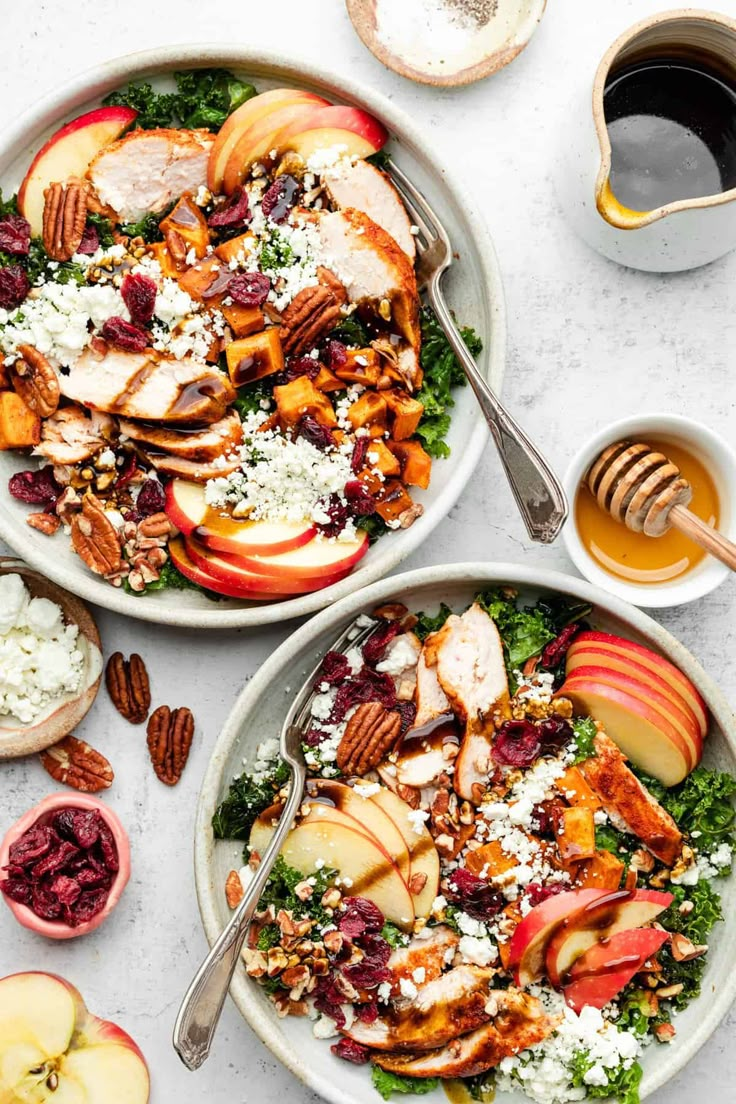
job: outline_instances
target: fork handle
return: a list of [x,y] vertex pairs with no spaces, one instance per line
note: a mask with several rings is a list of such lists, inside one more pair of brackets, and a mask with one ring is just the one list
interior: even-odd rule
[[548,544],[556,539],[568,515],[568,503],[561,483],[536,447],[494,393],[479,371],[447,306],[438,281],[431,281],[427,289],[430,302],[475,394],[493,437],[510,486],[531,540]]
[[179,1011],[173,1033],[173,1045],[185,1065],[191,1070],[199,1069],[208,1056],[222,1010],[252,917],[287,833],[293,821],[302,798],[306,778],[303,766],[292,766],[292,778],[287,802],[271,841],[236,911],[205,959],[187,991]]

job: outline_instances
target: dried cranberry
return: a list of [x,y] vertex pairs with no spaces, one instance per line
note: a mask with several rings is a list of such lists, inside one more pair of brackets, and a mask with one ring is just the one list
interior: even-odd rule
[[119,472],[114,484],[114,489],[118,490],[128,484],[138,471],[137,457],[134,453],[130,452],[125,454],[122,465],[119,470]]
[[262,197],[261,206],[264,215],[272,221],[277,223],[284,222],[291,208],[296,204],[301,186],[294,178],[286,173],[277,177]]
[[396,706],[396,690],[392,677],[386,673],[378,673],[367,667],[363,667],[359,673],[338,688],[335,700],[330,716],[330,724],[341,723],[350,707],[364,702],[377,701],[389,710]]
[[351,470],[357,474],[364,468],[370,439],[367,437],[361,437],[356,439],[351,460]]
[[530,722],[522,720],[512,720],[504,723],[496,733],[493,744],[492,753],[494,760],[501,765],[516,767],[529,767],[539,755],[541,750],[541,740],[538,728]]
[[532,820],[532,825],[537,835],[545,837],[555,837],[555,828],[554,821],[549,810],[543,802],[533,807],[531,816]]
[[332,493],[326,501],[320,504],[329,520],[317,522],[317,529],[327,537],[337,537],[343,530],[350,519],[350,512],[346,503],[342,502],[338,495]]
[[344,367],[347,362],[347,348],[345,344],[335,339],[329,339],[326,344],[324,355],[327,366],[333,371],[340,368]]
[[143,352],[149,344],[149,336],[144,331],[120,317],[115,316],[105,321],[101,330],[101,334],[105,341],[123,350],[133,352]]
[[53,827],[61,838],[74,842],[78,842],[75,837],[74,830],[74,822],[75,810],[71,808],[65,808],[55,814],[52,821]]
[[95,253],[99,247],[100,240],[98,231],[96,227],[88,222],[85,226],[82,238],[76,252],[83,255],[90,255]]
[[20,878],[13,877],[0,881],[0,891],[10,899],[20,904],[29,906],[32,902],[32,887],[30,883]]
[[47,920],[56,920],[60,918],[62,910],[62,905],[58,899],[45,884],[36,884],[32,886],[31,897],[31,905],[33,912],[41,918]]
[[72,816],[72,830],[75,841],[81,848],[90,849],[99,840],[101,830],[104,826],[104,822],[96,811],[92,810],[87,811],[75,810]]
[[56,833],[49,826],[37,824],[33,826],[15,841],[11,845],[9,849],[9,857],[10,863],[21,867],[36,861],[49,853],[52,848],[58,845],[59,839]]
[[315,419],[309,415],[302,415],[297,427],[297,434],[320,451],[324,451],[336,447],[337,442],[330,429],[322,425]]
[[115,873],[119,870],[119,860],[117,848],[111,831],[105,822],[100,819],[99,826],[99,843],[103,862],[105,867],[108,872]]
[[553,883],[548,885],[544,885],[537,883],[529,883],[525,889],[524,894],[532,907],[563,891],[568,887],[561,883]]
[[83,890],[100,887],[108,887],[111,883],[111,876],[106,873],[97,863],[95,866],[86,866],[75,874],[75,880]]
[[247,192],[239,186],[227,201],[215,210],[208,218],[208,226],[217,229],[232,228],[245,223],[251,216]]
[[397,701],[393,711],[398,713],[401,719],[401,727],[400,734],[403,736],[414,724],[417,710],[415,704],[410,701]]
[[543,751],[556,753],[572,739],[575,734],[569,721],[562,718],[551,716],[542,721],[537,725]]
[[147,517],[163,511],[165,506],[166,496],[163,485],[155,478],[149,478],[144,482],[136,499],[136,509],[141,517]]
[[0,250],[15,255],[25,255],[29,253],[31,237],[31,228],[29,222],[21,216],[16,214],[10,214],[0,219]]
[[130,314],[132,322],[138,326],[143,326],[150,322],[154,315],[155,303],[158,290],[156,282],[149,276],[129,273],[124,277],[121,287],[121,295]]
[[390,945],[382,935],[371,931],[356,938],[355,943],[372,962],[376,962],[382,965],[386,965],[391,957],[392,949]]
[[74,904],[79,897],[82,891],[80,886],[77,881],[65,875],[58,875],[52,882],[50,886],[50,891],[55,895],[62,905],[69,907]]
[[27,470],[15,473],[9,480],[8,489],[11,496],[27,504],[42,505],[47,508],[55,504],[62,491],[53,474],[53,468],[48,465],[36,470]]
[[12,310],[18,307],[24,301],[30,290],[30,282],[24,269],[17,264],[0,268],[0,308],[7,310]]
[[83,892],[78,899],[72,909],[72,924],[76,925],[88,922],[104,908],[108,895],[107,889],[100,889],[87,892]]
[[30,873],[33,878],[38,879],[61,870],[68,864],[70,860],[79,854],[79,849],[67,840],[61,840],[55,848],[32,867]]
[[580,628],[579,623],[572,623],[564,628],[553,641],[546,645],[541,654],[541,666],[548,668],[556,668],[565,656],[574,638],[577,634]]
[[344,495],[348,503],[349,509],[353,517],[360,517],[367,516],[375,512],[376,504],[376,499],[370,493],[362,482],[358,480],[350,480],[345,484],[344,491]]
[[350,673],[350,664],[345,654],[339,652],[331,651],[325,654],[320,671],[315,683],[317,688],[321,682],[326,682],[332,685],[336,685],[342,682]]
[[346,897],[343,899],[344,911],[337,921],[337,926],[342,933],[353,938],[369,933],[380,932],[384,924],[384,917],[382,911],[372,902],[364,897]]
[[306,375],[310,380],[315,380],[322,366],[316,358],[308,356],[290,357],[287,363],[284,375],[287,383]]
[[475,919],[482,921],[491,920],[504,906],[504,898],[487,882],[473,874],[465,868],[459,868],[451,873],[448,885],[448,892],[450,900],[460,905],[463,911]]
[[344,1036],[338,1043],[331,1045],[331,1052],[336,1056],[342,1059],[357,1065],[367,1064],[369,1058],[370,1052],[367,1047]]
[[391,979],[392,975],[391,970],[384,964],[379,961],[365,958],[359,962],[345,967],[343,971],[346,978],[356,987],[362,989],[372,989]]
[[332,1018],[339,1029],[345,1026],[346,1019],[341,1006],[345,998],[335,984],[336,975],[332,974],[319,978],[314,1004],[317,1011]]
[[362,651],[363,658],[366,663],[373,666],[382,658],[388,644],[397,636],[401,629],[400,622],[395,620],[393,621],[384,621],[376,628],[363,646]]
[[376,1000],[354,1006],[354,1011],[357,1019],[361,1022],[368,1024],[375,1022],[379,1013],[378,1004]]
[[230,281],[228,285],[227,293],[236,304],[247,307],[260,307],[266,302],[271,288],[271,282],[268,276],[259,272],[242,272],[235,275]]

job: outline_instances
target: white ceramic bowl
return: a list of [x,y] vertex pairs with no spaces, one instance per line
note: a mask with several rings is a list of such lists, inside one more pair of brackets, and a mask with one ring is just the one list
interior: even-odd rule
[[[242,772],[244,760],[252,765],[256,746],[266,738],[277,737],[291,701],[309,671],[349,621],[383,603],[400,600],[414,610],[436,610],[441,600],[458,609],[469,603],[478,589],[510,583],[529,599],[551,590],[593,603],[590,621],[596,628],[621,634],[658,650],[680,667],[698,687],[713,716],[705,752],[705,764],[736,772],[736,718],[716,686],[689,652],[649,616],[583,581],[555,572],[512,565],[471,563],[430,567],[383,580],[323,611],[298,630],[261,666],[238,698],[215,747],[200,795],[195,832],[195,873],[200,908],[208,941],[212,944],[231,917],[223,891],[228,871],[242,864],[242,844],[212,839],[211,816],[235,775]],[[308,1021],[278,1018],[272,1004],[255,983],[239,969],[230,990],[234,1001],[254,1032],[296,1077],[332,1104],[376,1104],[377,1097],[365,1068],[354,1068],[331,1055],[328,1043],[313,1038]],[[671,1045],[648,1047],[643,1057],[642,1095],[648,1095],[678,1073],[724,1017],[736,993],[736,876],[721,882],[725,920],[712,940],[702,997],[677,1017],[677,1036]],[[528,1104],[528,1097],[498,1093],[498,1104]],[[434,1104],[447,1100],[439,1089],[429,1099]]]
[[[151,79],[174,70],[223,65],[253,80],[261,91],[273,86],[294,85],[316,91],[336,101],[359,105],[381,119],[393,136],[392,154],[441,215],[459,258],[447,278],[448,301],[462,322],[474,326],[485,343],[479,367],[497,393],[501,389],[505,351],[505,313],[502,284],[494,249],[480,211],[456,182],[452,167],[433,162],[431,141],[415,128],[413,120],[380,95],[348,80],[335,81],[326,70],[303,64],[297,58],[236,46],[187,46],[158,49],[124,57],[82,74],[38,103],[0,137],[0,183],[7,193],[16,190],[34,153],[60,123],[98,104],[104,95],[132,80]],[[191,627],[224,628],[259,625],[310,614],[388,573],[416,549],[449,511],[470,479],[488,439],[488,430],[469,386],[458,390],[448,442],[453,456],[433,466],[431,489],[414,495],[426,507],[423,516],[409,529],[388,535],[371,548],[356,570],[344,580],[317,593],[278,603],[215,602],[192,590],[162,592],[140,597],[125,593],[91,574],[71,549],[67,535],[61,532],[51,539],[25,525],[28,507],[11,499],[6,490],[8,476],[28,465],[20,454],[0,451],[0,535],[24,560],[77,595],[119,613],[149,621]]]
[[650,608],[663,608],[686,604],[711,592],[729,576],[729,569],[710,555],[706,555],[695,568],[674,581],[655,584],[639,584],[627,582],[610,574],[593,558],[580,539],[575,520],[575,497],[586,473],[594,460],[606,447],[624,438],[668,437],[681,442],[706,465],[714,480],[720,503],[720,532],[736,541],[736,455],[727,443],[708,427],[685,416],[661,413],[632,416],[604,427],[585,443],[573,458],[566,472],[564,483],[570,506],[570,514],[563,531],[563,538],[568,552],[578,570],[590,581],[634,605]]

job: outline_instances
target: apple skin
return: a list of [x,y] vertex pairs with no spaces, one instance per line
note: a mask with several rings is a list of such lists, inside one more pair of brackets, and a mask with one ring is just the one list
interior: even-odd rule
[[65,181],[72,177],[83,177],[94,156],[105,146],[119,138],[135,121],[138,112],[125,106],[109,106],[95,109],[65,124],[50,137],[32,161],[18,192],[18,206],[20,213],[29,221],[33,235],[41,235],[44,204],[44,189],[56,181]]
[[591,716],[602,723],[608,736],[617,743],[626,756],[648,773],[668,787],[679,784],[691,770],[692,753],[678,730],[657,710],[640,699],[612,685],[595,680],[583,679],[574,675],[566,679],[556,696],[570,698],[576,713]]
[[624,930],[641,927],[650,922],[672,903],[673,894],[649,890],[617,890],[604,893],[598,900],[590,901],[566,919],[554,932],[547,945],[545,956],[546,973],[551,984],[560,989],[563,980],[578,959],[603,939],[610,938]]
[[254,593],[288,595],[310,593],[342,579],[349,572],[349,567],[319,578],[305,579],[300,576],[280,576],[254,571],[245,557],[235,557],[212,551],[192,538],[185,538],[187,553],[196,566],[213,578],[232,586],[236,586],[245,598]]
[[71,927],[61,921],[48,921],[36,915],[30,908],[3,895],[3,899],[21,925],[47,938],[58,940],[72,939],[92,932],[104,922],[117,905],[130,877],[130,850],[128,836],[116,813],[96,797],[79,793],[57,793],[44,799],[15,822],[7,832],[0,846],[0,870],[9,863],[10,846],[38,821],[49,819],[53,813],[69,807],[95,811],[102,817],[112,832],[118,852],[119,868],[112,884],[104,908],[90,920],[75,927]]
[[327,149],[340,144],[347,145],[347,156],[366,157],[379,151],[388,139],[388,132],[374,117],[361,109],[347,106],[328,106],[315,109],[309,117],[298,119],[280,131],[276,137],[276,147],[279,154],[292,150],[306,159],[319,149]]
[[410,874],[410,859],[409,852],[403,837],[389,815],[375,803],[357,793],[354,788],[336,780],[316,778],[307,783],[307,795],[325,799],[334,805],[335,809],[353,818],[360,829],[372,835],[398,867],[404,879],[408,881]]
[[702,736],[706,735],[709,722],[709,714],[705,702],[695,686],[677,666],[647,647],[616,635],[594,630],[585,630],[577,635],[571,647],[571,651],[589,644],[632,658],[638,663],[649,668],[666,681],[683,696],[698,719]]
[[237,187],[242,185],[254,163],[264,160],[271,161],[270,152],[276,148],[276,138],[283,129],[298,121],[306,124],[315,110],[314,106],[306,103],[292,103],[275,109],[260,118],[240,135],[230,153],[224,169],[223,180],[223,189],[226,195],[231,195]]
[[608,891],[592,889],[578,889],[557,894],[534,906],[515,928],[510,942],[508,966],[514,969],[516,986],[525,987],[542,977],[544,970],[545,950],[554,933],[568,917],[578,912],[586,905],[608,895]]
[[593,947],[576,961],[570,971],[568,983],[563,987],[563,995],[567,1004],[579,1015],[585,1006],[601,1009],[618,995],[651,956],[655,954],[670,937],[668,932],[653,928],[642,928],[622,931]]
[[218,579],[193,560],[185,543],[181,538],[177,537],[169,543],[168,549],[173,563],[180,572],[191,581],[205,588],[227,597],[256,601],[276,601],[289,596],[281,593],[251,590],[222,579]]
[[[369,544],[367,533],[359,529],[356,540],[347,542],[316,540],[286,553],[270,555],[239,554],[236,558],[223,554],[222,560],[236,563],[242,568],[262,576],[272,576],[285,586],[291,580],[314,584],[308,589],[317,589],[326,585],[325,579],[333,579],[337,575],[344,576],[367,552]],[[218,574],[213,567],[213,574]]]
[[424,875],[426,880],[422,888],[412,896],[416,916],[425,918],[430,915],[433,903],[439,893],[440,875],[440,864],[439,857],[433,838],[424,825],[418,834],[409,819],[411,808],[404,800],[387,788],[382,787],[380,791],[372,795],[369,800],[379,806],[391,819],[402,836],[409,852],[410,866],[409,882],[415,874]]

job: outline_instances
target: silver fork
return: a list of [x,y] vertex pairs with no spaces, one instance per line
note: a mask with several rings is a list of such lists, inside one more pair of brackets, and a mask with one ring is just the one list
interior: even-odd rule
[[[280,755],[291,771],[289,794],[275,832],[239,905],[194,978],[180,1007],[173,1033],[173,1045],[185,1065],[191,1070],[198,1069],[208,1057],[222,1010],[252,917],[282,845],[302,800],[306,779],[306,766],[302,749],[302,742],[310,716],[310,707],[315,695],[314,684],[324,661],[321,657],[294,700],[283,725],[280,738]],[[367,619],[362,615],[349,624],[329,650],[343,652],[364,644],[380,622]]]
[[425,198],[390,158],[387,163],[387,171],[401,195],[410,218],[418,229],[416,240],[418,257],[417,276],[420,290],[425,292],[474,392],[490,429],[511,488],[531,539],[543,543],[549,543],[555,540],[567,516],[568,504],[561,483],[536,447],[496,396],[480,373],[445,302],[441,281],[453,260],[451,241],[440,220]]

